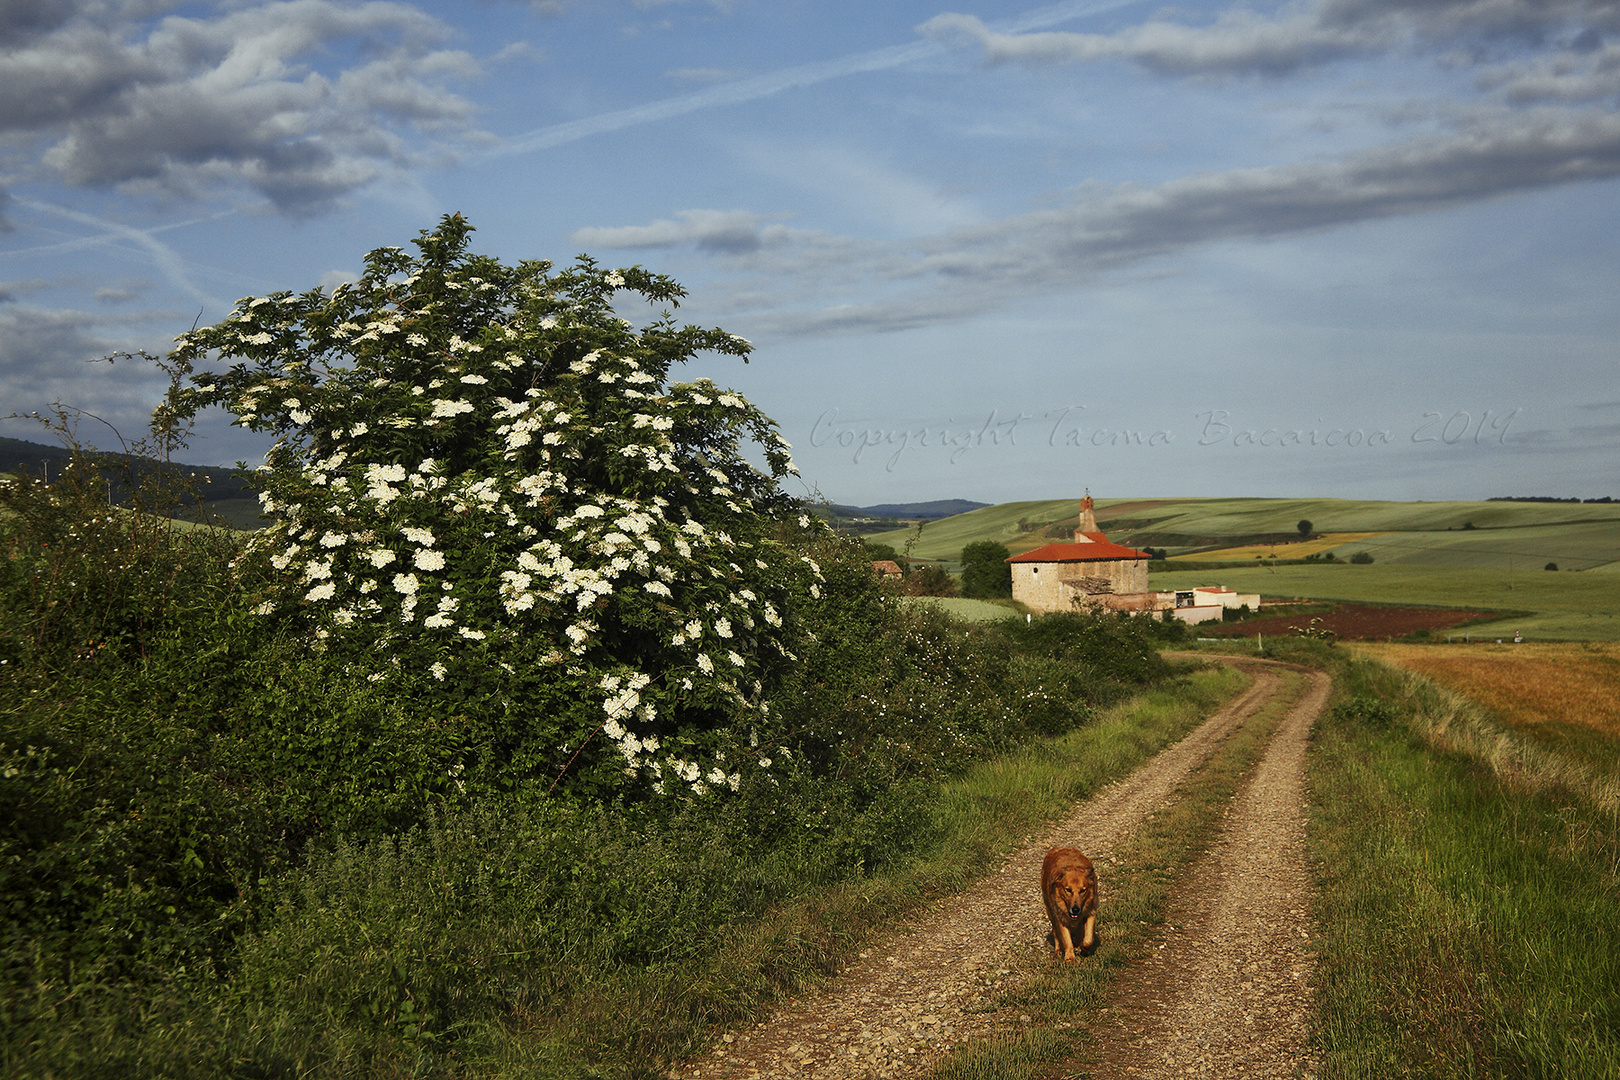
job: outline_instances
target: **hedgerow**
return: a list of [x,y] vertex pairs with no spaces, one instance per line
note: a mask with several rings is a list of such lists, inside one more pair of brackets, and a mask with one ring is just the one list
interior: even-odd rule
[[254,535],[177,527],[153,500],[110,509],[92,468],[0,487],[0,816],[0,1072],[85,1076],[463,1073],[481,1035],[563,1018],[587,989],[613,979],[667,984],[710,961],[732,933],[790,899],[911,859],[931,843],[932,792],[978,757],[1087,722],[1096,706],[1165,673],[1139,624],[1089,616],[971,628],[884,592],[862,548],[814,523],[779,488],[792,463],[774,425],[747,401],[704,380],[672,382],[673,367],[703,351],[745,358],[749,344],[725,332],[675,325],[666,311],[637,331],[618,312],[643,301],[674,306],[681,288],[643,270],[500,263],[468,252],[469,225],[453,216],[406,251],[374,251],[353,286],[244,299],[224,322],[184,334],[166,363],[175,385],[154,416],[155,445],[178,446],[199,410],[220,406],[277,441],[255,479],[270,525]]

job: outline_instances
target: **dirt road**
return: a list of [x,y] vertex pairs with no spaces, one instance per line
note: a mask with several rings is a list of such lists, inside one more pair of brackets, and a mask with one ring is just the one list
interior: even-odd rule
[[[1085,803],[971,890],[934,905],[913,924],[867,952],[820,993],[794,1001],[750,1032],[727,1036],[707,1056],[684,1063],[669,1074],[679,1078],[813,1077],[822,1080],[855,1080],[916,1075],[954,1048],[1005,1029],[1010,1017],[992,1011],[991,1001],[1044,961],[1046,921],[1036,885],[1042,857],[1053,844],[1077,845],[1096,861],[1103,884],[1105,934],[1108,872],[1124,842],[1227,737],[1280,689],[1279,667],[1260,660],[1236,660],[1256,677],[1249,688],[1181,741]],[[1327,677],[1312,672],[1308,688],[1277,730],[1247,789],[1233,802],[1215,849],[1195,869],[1191,892],[1205,900],[1187,908],[1158,952],[1119,983],[1109,1019],[1092,1029],[1100,1039],[1092,1076],[1309,1076],[1309,885],[1304,852],[1303,786],[1307,735],[1327,696]]]

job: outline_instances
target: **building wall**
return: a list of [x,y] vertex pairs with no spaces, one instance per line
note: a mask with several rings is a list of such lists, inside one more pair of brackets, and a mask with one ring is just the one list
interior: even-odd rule
[[1107,578],[1115,594],[1147,592],[1147,560],[1141,559],[1050,563],[1012,563],[1013,583],[1013,597],[1036,611],[1046,612],[1077,611],[1073,601],[1075,590],[1063,586],[1063,581],[1083,577]]

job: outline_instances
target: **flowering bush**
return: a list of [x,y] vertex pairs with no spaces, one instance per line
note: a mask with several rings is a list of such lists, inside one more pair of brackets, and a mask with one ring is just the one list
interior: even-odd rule
[[[577,790],[705,793],[736,787],[773,727],[766,692],[792,654],[788,596],[818,590],[816,565],[772,541],[781,519],[795,511],[776,483],[793,469],[786,442],[754,405],[706,380],[670,383],[672,365],[705,350],[747,358],[749,342],[722,331],[674,324],[667,310],[639,332],[613,308],[621,294],[674,308],[684,291],[670,279],[636,268],[608,271],[585,258],[561,273],[542,260],[511,267],[467,252],[470,226],[456,214],[416,240],[417,256],[395,247],[372,251],[359,281],[333,289],[243,299],[224,322],[183,335],[170,359],[186,376],[157,411],[155,428],[182,426],[201,408],[222,404],[242,425],[277,437],[256,478],[271,526],[255,538],[245,559],[265,573],[255,616],[291,628],[359,676],[419,695],[421,714],[511,777],[561,776]],[[195,373],[210,359],[235,362],[224,372]],[[749,442],[764,456],[764,472],[743,457]]]

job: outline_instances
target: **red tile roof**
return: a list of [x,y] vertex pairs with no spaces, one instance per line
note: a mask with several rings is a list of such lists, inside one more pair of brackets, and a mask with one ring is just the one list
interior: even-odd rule
[[1007,562],[1080,562],[1149,559],[1148,553],[1122,546],[1108,541],[1101,532],[1085,534],[1089,541],[1082,543],[1057,543],[1049,544],[1009,558]]

